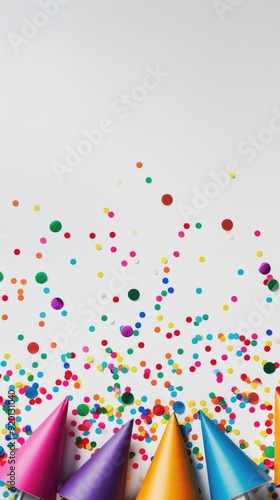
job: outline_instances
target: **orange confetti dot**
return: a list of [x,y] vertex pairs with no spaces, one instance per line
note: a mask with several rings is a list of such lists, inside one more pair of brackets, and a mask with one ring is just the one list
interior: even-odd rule
[[18,296],[18,300],[21,301],[25,300],[24,299],[24,295],[23,294],[19,294]]
[[23,279],[20,280],[20,282],[22,285],[26,285],[27,284],[27,280],[23,278]]
[[152,381],[151,379],[151,384],[152,386],[156,386],[157,385],[157,381],[153,379]]
[[39,346],[38,343],[34,342],[30,342],[27,346],[27,350],[32,354],[36,354],[39,350]]
[[44,327],[45,326],[45,322],[43,321],[39,321],[38,325],[41,327]]
[[16,284],[17,283],[17,279],[15,278],[11,278],[11,280],[10,280],[12,284]]
[[99,400],[99,395],[97,394],[96,393],[93,397],[94,400]]
[[56,342],[52,342],[50,345],[51,348],[56,348],[57,346]]
[[170,272],[170,268],[168,267],[164,267],[163,270],[165,273],[169,273]]
[[137,168],[142,168],[143,164],[142,162],[137,162],[136,165]]
[[144,361],[140,361],[140,365],[141,367],[145,367],[146,366],[146,362]]
[[74,388],[78,388],[76,389],[80,388],[80,383],[79,382],[75,382],[74,384]]
[[166,353],[165,356],[166,359],[170,359],[172,357],[171,353]]
[[8,315],[7,314],[3,314],[2,317],[2,318],[5,322],[8,318]]
[[19,205],[19,201],[17,200],[13,200],[12,205],[16,207]]
[[161,331],[160,327],[155,327],[154,329],[155,333],[159,333]]
[[41,252],[37,252],[36,254],[36,258],[39,259],[43,258],[42,257],[42,253]]
[[19,288],[17,291],[18,294],[23,294],[24,293],[23,289]]

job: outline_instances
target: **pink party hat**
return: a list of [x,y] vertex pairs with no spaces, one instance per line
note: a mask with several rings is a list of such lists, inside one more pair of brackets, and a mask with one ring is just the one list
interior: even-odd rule
[[128,422],[95,453],[91,458],[76,471],[58,491],[59,495],[68,500],[124,500],[130,444],[133,424],[133,420]]
[[[68,398],[65,398],[63,402],[50,414],[32,434],[22,446],[16,450],[15,459],[15,484],[16,488],[24,492],[44,500],[55,500],[60,470],[64,441],[68,404]],[[10,465],[8,462],[0,469],[0,479],[6,483],[9,481]]]
[[230,500],[244,495],[248,492],[259,487],[272,479],[252,460],[228,437],[220,430],[218,426],[201,411],[199,411],[201,423],[204,447],[211,498],[218,500]]

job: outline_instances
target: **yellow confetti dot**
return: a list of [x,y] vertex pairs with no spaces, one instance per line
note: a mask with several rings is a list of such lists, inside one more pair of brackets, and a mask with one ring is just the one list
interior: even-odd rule
[[39,210],[40,212],[40,206],[38,205],[34,205],[33,209],[34,207],[34,211],[38,212]]
[[6,360],[10,359],[10,354],[6,353],[5,355],[4,353],[4,359]]
[[263,255],[263,252],[259,250],[256,252],[256,254],[259,258],[260,257]]
[[97,273],[97,277],[100,278],[102,278],[104,275],[104,273],[100,271],[100,272]]
[[19,363],[18,362],[15,366],[15,367],[17,370],[21,369],[22,365]]
[[102,248],[101,244],[96,244],[95,247],[95,249],[99,251],[99,250],[103,249]]
[[254,355],[253,358],[253,360],[257,362],[258,360],[259,362],[259,356],[258,355]]
[[265,431],[261,430],[263,431],[259,431],[261,432],[259,433],[262,437],[266,437],[266,435],[267,435]]
[[103,369],[102,365],[97,365],[97,370],[99,371],[103,371]]
[[265,393],[270,393],[271,389],[270,387],[265,387],[264,390]]
[[137,234],[137,230],[136,229],[132,229],[131,232],[132,235],[136,235]]
[[256,389],[258,386],[259,385],[255,382],[252,382],[251,384],[251,388]]
[[193,400],[191,400],[187,403],[189,407],[193,407],[195,405],[195,401]]
[[205,263],[205,257],[204,256],[200,256],[199,258],[199,262],[203,263],[204,261]]
[[231,179],[235,178],[235,176],[236,176],[234,172],[229,172],[228,175]]
[[141,404],[141,400],[138,399],[134,401],[134,402],[136,406],[140,406]]
[[224,311],[226,311],[230,308],[229,307],[227,304],[224,304],[222,308],[223,308]]
[[259,446],[261,445],[261,441],[257,439],[254,441],[254,445],[255,443],[258,447]]
[[93,361],[93,357],[91,356],[87,356],[86,361],[90,363]]
[[105,401],[106,400],[102,397],[100,397],[99,400],[99,402],[103,404]]
[[206,407],[206,401],[205,400],[201,400],[200,402],[200,406],[204,407],[205,405]]
[[232,434],[239,435],[240,435],[240,430],[236,429],[235,428],[232,432],[234,433]]
[[173,328],[174,327],[174,323],[173,322],[169,322],[171,323],[168,323],[168,328]]
[[166,257],[162,257],[161,260],[162,263],[165,264],[169,261],[168,260]]
[[158,315],[157,318],[158,321],[162,321],[163,320],[163,316],[162,315]]
[[133,366],[132,366],[130,370],[132,370],[130,371],[134,373],[137,372],[137,367]]
[[156,269],[154,269],[153,272],[154,275],[158,275],[159,271]]
[[234,346],[230,345],[228,347],[227,345],[227,349],[229,352],[233,351],[233,347]]
[[234,373],[234,369],[232,368],[228,368],[227,372],[230,374]]
[[4,436],[5,435],[7,434],[7,430],[6,429],[2,429],[1,432]]
[[108,214],[110,210],[108,207],[104,207],[103,210],[104,213]]
[[191,410],[192,414],[196,414],[197,412],[197,408],[192,408]]

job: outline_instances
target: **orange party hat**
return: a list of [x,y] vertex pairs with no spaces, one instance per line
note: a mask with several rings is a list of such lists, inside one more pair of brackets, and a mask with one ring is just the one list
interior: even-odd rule
[[174,413],[171,416],[157,449],[142,485],[138,494],[135,500],[148,500],[160,498],[162,500],[170,500],[186,498],[189,500],[199,500],[200,497],[193,476],[191,467],[185,445],[177,419]]

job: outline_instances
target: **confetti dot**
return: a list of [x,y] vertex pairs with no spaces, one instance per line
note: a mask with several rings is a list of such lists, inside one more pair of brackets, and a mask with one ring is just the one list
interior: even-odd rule
[[232,220],[228,219],[224,219],[221,223],[222,228],[226,231],[230,231],[233,227],[233,223]]
[[130,392],[125,392],[124,394],[123,392],[122,398],[122,402],[125,404],[132,404],[134,401],[134,395]]
[[143,167],[143,163],[141,162],[137,162],[136,165],[136,167],[140,169],[141,168]]
[[131,337],[133,334],[133,328],[131,326],[127,325],[121,328],[121,334],[125,337]]
[[55,220],[51,222],[49,226],[50,230],[55,233],[59,232],[62,228],[62,223],[60,221],[56,220]]
[[161,199],[162,203],[166,206],[168,206],[172,204],[173,202],[173,197],[169,194],[164,194]]
[[48,279],[47,275],[45,274],[47,273],[42,272],[38,272],[35,276],[35,281],[40,284],[41,284],[45,283]]
[[63,308],[64,304],[63,300],[61,298],[55,297],[57,298],[52,299],[51,303],[51,307],[56,310],[59,310]]
[[140,296],[140,292],[136,289],[130,289],[128,292],[128,296],[132,301],[136,301],[138,300]]
[[272,279],[268,281],[267,285],[270,291],[274,291],[278,289],[279,287],[279,283],[276,279]]
[[80,404],[79,406],[78,404],[77,411],[78,415],[83,416],[84,416],[88,415],[89,411],[89,409],[88,405],[84,404]]
[[276,369],[274,363],[270,362],[268,362],[264,364],[263,369],[265,373],[269,374],[273,373]]
[[184,403],[180,401],[176,401],[173,405],[173,411],[176,413],[180,414],[184,413],[185,409],[185,405]]
[[151,184],[152,182],[152,178],[151,177],[147,177],[145,180],[147,184]]
[[30,342],[27,346],[27,350],[32,354],[36,354],[39,350],[39,346],[38,343],[34,342]]
[[261,274],[266,275],[270,272],[271,268],[270,264],[266,262],[263,262],[259,267],[259,269],[258,269]]

